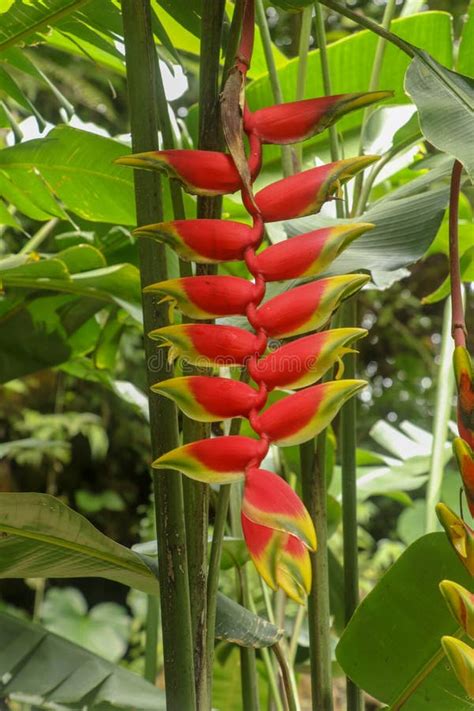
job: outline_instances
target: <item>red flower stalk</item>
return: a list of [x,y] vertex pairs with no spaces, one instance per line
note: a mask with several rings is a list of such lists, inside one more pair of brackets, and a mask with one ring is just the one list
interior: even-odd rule
[[[152,386],[154,391],[173,399],[188,416],[207,423],[234,417],[247,417],[258,438],[224,436],[187,444],[163,455],[152,466],[175,469],[199,481],[220,484],[243,480],[242,527],[249,550],[259,572],[272,588],[282,587],[295,601],[303,603],[312,583],[309,551],[316,548],[314,525],[302,502],[282,478],[259,467],[271,444],[287,446],[304,442],[325,428],[348,398],[366,384],[357,380],[336,380],[314,385],[351,347],[366,332],[362,329],[337,329],[313,334],[283,345],[272,353],[266,353],[269,338],[288,338],[323,328],[343,300],[358,291],[370,278],[362,274],[338,275],[298,286],[264,302],[266,282],[314,276],[322,272],[353,240],[373,225],[353,224],[317,230],[255,253],[264,236],[264,223],[317,213],[325,201],[339,193],[344,183],[377,159],[373,156],[356,157],[330,163],[281,180],[253,195],[252,186],[261,166],[262,143],[293,143],[318,133],[349,111],[368,105],[389,94],[385,92],[335,96],[270,107],[251,114],[244,102],[240,113],[253,37],[253,1],[247,0],[241,43],[235,65],[222,95],[224,131],[231,154],[181,150],[144,153],[125,157],[117,162],[136,167],[158,169],[179,180],[189,192],[199,195],[219,195],[240,190],[244,204],[252,219],[252,226],[221,220],[181,220],[142,227],[135,231],[172,247],[181,258],[202,263],[244,260],[253,280],[227,276],[201,276],[168,280],[148,287],[146,293],[157,293],[194,319],[207,319],[221,316],[246,315],[254,333],[233,326],[208,324],[185,324],[166,326],[148,334],[170,346],[170,361],[179,355],[199,366],[246,366],[257,388],[231,379],[197,376],[172,378]],[[275,388],[302,389],[265,409],[268,392]],[[242,135],[242,124],[250,146],[247,158]]]

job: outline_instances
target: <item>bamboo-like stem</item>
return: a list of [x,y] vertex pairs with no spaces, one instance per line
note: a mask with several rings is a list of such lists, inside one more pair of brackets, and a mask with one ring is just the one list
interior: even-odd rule
[[[256,19],[260,32],[273,95],[276,104],[280,104],[284,101],[274,57],[271,38],[264,9],[263,0],[255,0]],[[291,148],[288,146],[281,146],[282,158],[282,167],[284,175],[289,177],[293,172],[293,165]]]
[[158,635],[159,621],[160,615],[159,600],[157,596],[148,594],[147,599],[146,628],[145,664],[144,673],[144,678],[153,684],[155,684],[157,673],[157,657]]
[[[312,23],[312,6],[310,5],[303,10],[299,38],[298,63],[297,78],[296,93],[295,97],[296,101],[304,99],[307,72],[309,47]],[[303,153],[303,147],[300,143],[296,148],[296,155],[298,163],[298,168],[301,169]]]
[[52,232],[56,226],[59,222],[59,218],[53,218],[40,227],[39,229],[31,238],[27,243],[25,243],[18,253],[21,254],[29,254],[37,249]]
[[[342,499],[344,574],[345,623],[349,622],[359,602],[358,547],[356,457],[356,398],[352,397],[341,409],[339,443],[341,454]],[[347,711],[361,711],[363,704],[362,693],[348,677],[346,682],[347,698]],[[341,306],[341,326],[353,326],[356,322],[356,299],[350,299]],[[348,379],[355,378],[356,364],[355,354],[349,354],[345,360],[345,374]]]
[[282,677],[283,685],[285,692],[288,705],[289,711],[300,711],[300,706],[294,680],[289,667],[288,662],[279,641],[271,647],[279,664]]
[[332,711],[333,705],[331,659],[329,583],[327,536],[327,499],[325,466],[326,448],[326,432],[318,436],[317,456],[314,439],[300,448],[303,501],[315,525],[318,544],[317,553],[310,553],[312,570],[312,586],[308,599],[308,626],[310,641],[310,654],[312,697],[312,711]]
[[462,164],[456,160],[453,167],[452,174],[450,192],[449,217],[449,254],[452,312],[452,335],[454,340],[455,346],[461,346],[465,347],[467,330],[465,322],[462,293],[459,252],[458,233],[458,220],[459,200],[461,176],[463,168]]
[[[382,68],[387,39],[379,37],[377,45],[369,84],[368,91],[374,91],[378,88],[379,84],[380,73]],[[397,4],[395,0],[387,0],[383,16],[381,25],[384,30],[390,30],[391,23],[395,13]],[[352,213],[355,216],[359,204],[362,188],[364,181],[364,170],[355,177]],[[363,140],[368,119],[372,112],[369,107],[364,110],[360,135],[359,154],[362,154]]]
[[[330,72],[328,59],[326,37],[323,12],[322,11],[321,4],[318,0],[315,4],[315,20],[317,44],[320,51],[320,57],[322,77],[324,92],[326,96],[331,95],[332,91],[331,86]],[[331,160],[334,162],[340,159],[340,150],[336,125],[329,126],[330,150]],[[342,210],[342,203],[336,202],[336,209]],[[343,216],[338,214],[338,217]]]
[[437,519],[435,510],[435,506],[439,502],[444,469],[445,446],[448,433],[448,425],[452,408],[452,403],[454,391],[454,375],[452,365],[453,347],[451,337],[451,299],[447,298],[444,309],[440,359],[433,426],[433,444],[429,476],[426,494],[426,510],[425,529],[426,533],[436,530]]
[[415,52],[411,45],[395,34],[386,30],[379,25],[363,15],[352,11],[334,0],[317,0],[322,4],[336,12],[350,19],[357,24],[366,28],[372,31],[396,46],[412,58],[415,56]]
[[[258,684],[256,666],[255,649],[248,647],[241,647],[241,669],[242,691],[242,708],[246,711],[259,711],[260,706],[258,692]],[[245,567],[239,569],[241,593],[241,604],[250,609],[251,603],[248,577]]]
[[[184,709],[192,711],[196,708],[193,655],[193,649],[183,496],[181,475],[168,471],[154,472],[155,514],[158,546],[160,587],[167,705],[169,709]],[[131,122],[132,144],[135,153],[158,149],[158,128],[156,106],[156,55],[152,30],[149,0],[122,0],[122,8]],[[152,454],[154,459],[178,445],[177,413],[174,404],[165,398],[154,395],[149,400]],[[137,170],[134,176],[138,224],[148,224],[162,218],[161,182],[157,173]],[[165,249],[153,241],[142,239],[138,243],[141,281],[142,287],[167,278]],[[171,376],[169,366],[163,361],[154,371],[155,353],[151,340],[145,337],[147,381],[149,385]],[[167,323],[165,310],[157,308],[152,300],[143,300],[144,333]]]
[[294,666],[298,646],[298,642],[301,630],[302,625],[305,617],[306,611],[305,606],[300,606],[296,615],[295,619],[292,633],[288,650],[288,658],[290,666]]

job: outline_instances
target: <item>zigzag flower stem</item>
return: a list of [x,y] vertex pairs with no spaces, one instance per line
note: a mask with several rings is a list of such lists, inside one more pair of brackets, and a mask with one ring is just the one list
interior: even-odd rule
[[[261,169],[263,144],[296,144],[326,129],[347,112],[370,105],[389,95],[387,91],[333,96],[281,104],[252,111],[245,101],[245,82],[253,45],[254,1],[246,0],[240,47],[223,93],[222,118],[230,154],[197,150],[162,150],[126,156],[117,162],[135,167],[162,171],[179,180],[187,191],[195,195],[222,195],[240,191],[251,225],[223,220],[190,219],[143,226],[135,232],[173,247],[181,258],[203,264],[243,260],[252,279],[224,275],[196,276],[168,280],[152,285],[145,290],[177,305],[182,313],[196,320],[245,315],[253,331],[222,324],[181,323],[156,329],[148,335],[169,347],[170,361],[179,356],[194,364],[209,367],[246,367],[252,384],[229,378],[202,376],[175,377],[154,385],[152,389],[176,401],[186,414],[202,423],[240,417],[248,419],[256,437],[230,435],[192,442],[166,453],[153,463],[155,468],[175,469],[198,481],[222,485],[243,480],[242,527],[249,552],[259,573],[274,591],[280,586],[291,598],[303,604],[312,584],[309,551],[317,548],[313,522],[300,499],[282,477],[260,467],[271,445],[294,446],[315,437],[333,419],[343,404],[365,385],[364,381],[338,379],[317,383],[366,331],[356,328],[323,330],[340,303],[363,287],[369,278],[361,273],[315,279],[355,239],[373,226],[366,224],[352,224],[316,230],[261,250],[266,223],[314,214],[340,191],[343,184],[376,160],[377,156],[355,157],[316,167],[276,182],[255,193],[252,186]],[[267,283],[297,279],[306,281],[265,301]],[[267,406],[270,393],[275,389],[297,391]],[[275,351],[268,351],[269,338],[284,341]]]

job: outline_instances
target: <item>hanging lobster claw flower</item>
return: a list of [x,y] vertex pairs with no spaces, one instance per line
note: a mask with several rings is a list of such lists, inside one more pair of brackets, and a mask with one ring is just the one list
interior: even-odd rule
[[258,419],[258,425],[261,431],[267,435],[271,442],[282,447],[287,446],[298,445],[311,439],[322,431],[331,421],[345,402],[357,392],[366,386],[367,382],[360,380],[341,380],[322,383],[298,392],[276,402],[260,415]]
[[473,377],[471,359],[469,353],[465,347],[461,346],[457,346],[454,351],[453,362],[458,394],[458,423],[459,433],[472,449],[474,449],[474,396]]
[[310,550],[316,550],[316,535],[313,523],[310,516],[302,502],[285,480],[279,476],[267,470],[252,468],[247,471],[245,480],[242,507],[242,513],[253,522],[263,526],[294,535],[302,541]]
[[320,328],[326,323],[342,301],[355,293],[370,280],[369,276],[361,274],[352,274],[331,277],[319,280],[294,288],[271,299],[262,305],[257,311],[257,316],[259,324],[267,333],[270,338],[284,338],[305,333]]
[[256,299],[256,289],[253,283],[246,279],[232,276],[218,275],[205,275],[171,279],[147,286],[144,290],[145,293],[157,293],[165,296],[162,300],[178,306],[181,312],[192,319],[211,319],[223,316],[238,315],[245,315],[247,306]]
[[341,358],[347,353],[354,352],[350,345],[363,336],[367,335],[367,330],[358,328],[340,328],[321,332],[295,340],[282,346],[259,361],[249,363],[249,369],[251,377],[258,382],[264,382],[267,389],[284,388],[294,390],[311,385],[316,382],[338,361],[342,367]]
[[[171,178],[179,180],[186,191],[192,194],[204,196],[214,196],[233,193],[241,189],[242,185],[241,179],[231,156],[225,153],[210,151],[172,149],[168,150],[154,151],[128,155],[115,160],[115,163],[136,168],[151,169],[164,172]],[[254,165],[254,174],[258,172],[258,165]]]
[[468,695],[470,699],[474,699],[474,650],[464,642],[454,637],[444,635],[441,639],[443,649],[449,661],[458,680]]
[[463,564],[471,575],[474,576],[474,531],[458,516],[448,507],[442,503],[436,504],[436,511],[438,518],[446,533],[452,546]]
[[258,110],[254,113],[245,112],[244,121],[246,131],[256,133],[260,140],[264,143],[283,145],[303,141],[323,131],[334,123],[342,116],[354,110],[368,106],[393,94],[388,91],[379,91],[375,92],[347,94],[323,97],[275,105]]
[[248,417],[250,410],[255,407],[259,408],[259,393],[247,384],[230,378],[223,378],[204,376],[189,376],[173,378],[163,381],[152,386],[152,390],[173,400],[188,417],[203,422],[213,422],[236,417]]
[[233,483],[244,478],[246,470],[253,460],[259,461],[265,456],[268,446],[265,442],[242,436],[234,435],[196,441],[169,451],[153,462],[152,466],[157,469],[174,469],[197,481],[210,484],[222,484]]
[[134,230],[134,235],[149,237],[172,248],[183,260],[201,263],[218,263],[224,261],[243,260],[246,247],[259,245],[254,240],[254,234],[251,227],[242,223],[231,221],[208,219],[194,219],[192,220],[179,220],[143,226]]
[[453,616],[471,639],[474,639],[474,594],[470,592],[462,586],[450,580],[443,580],[439,586],[442,594]]
[[372,224],[361,223],[337,226],[320,229],[285,240],[269,247],[257,255],[256,259],[259,271],[266,282],[313,276],[323,271],[355,239],[369,230],[375,228]]
[[308,550],[304,544],[296,537],[255,523],[242,514],[241,520],[244,538],[251,557],[260,575],[272,589],[277,590],[280,586],[288,596],[296,602],[302,605],[306,603],[306,597],[311,587],[311,564]]
[[459,437],[454,439],[453,446],[454,452],[456,457],[464,487],[466,498],[471,515],[474,517],[474,454],[469,445],[461,438]]
[[261,213],[264,222],[282,221],[317,213],[325,202],[333,195],[339,192],[343,184],[377,160],[379,156],[359,156],[316,167],[278,181],[264,188],[256,194],[255,201]]
[[163,346],[170,346],[169,357],[170,362],[181,356],[194,365],[202,367],[237,366],[244,365],[250,356],[263,352],[266,344],[259,340],[257,336],[237,327],[211,324],[183,324],[163,327],[152,331],[149,335],[152,339],[163,340]]

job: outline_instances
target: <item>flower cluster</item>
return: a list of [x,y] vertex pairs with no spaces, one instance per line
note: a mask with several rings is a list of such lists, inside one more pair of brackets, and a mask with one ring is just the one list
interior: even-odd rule
[[[323,431],[346,401],[365,385],[364,381],[336,379],[316,384],[366,331],[351,327],[316,332],[325,326],[342,301],[355,293],[369,280],[367,275],[355,274],[335,276],[304,283],[265,301],[266,283],[318,276],[354,239],[373,226],[366,224],[352,224],[316,230],[257,252],[264,238],[265,223],[317,213],[325,202],[340,191],[343,184],[377,158],[369,156],[351,158],[316,167],[278,181],[253,194],[252,185],[262,166],[262,145],[297,143],[322,131],[347,112],[370,104],[387,95],[385,91],[311,99],[261,109],[253,113],[243,104],[239,120],[248,142],[248,157],[242,169],[230,154],[198,150],[162,150],[128,156],[118,162],[135,167],[162,170],[194,195],[216,196],[240,191],[252,224],[220,220],[192,219],[142,226],[135,232],[172,247],[182,259],[207,264],[244,260],[252,279],[223,275],[175,278],[152,285],[145,290],[175,304],[184,315],[196,321],[244,315],[253,331],[227,325],[195,322],[174,324],[152,331],[149,336],[170,347],[169,357],[183,356],[188,362],[211,367],[244,365],[253,384],[230,378],[196,375],[176,377],[157,383],[152,390],[174,400],[187,416],[206,423],[232,418],[247,418],[257,438],[236,435],[216,437],[187,444],[163,455],[152,466],[175,469],[198,481],[215,484],[243,481],[242,528],[251,556],[260,574],[273,589],[280,587],[296,601],[303,603],[312,583],[309,550],[316,550],[316,536],[312,520],[294,490],[279,476],[260,467],[271,444],[284,447],[301,444]],[[253,29],[252,5],[249,1],[236,69],[245,77]],[[297,391],[267,406],[267,397],[274,388]],[[269,353],[268,338],[283,340],[302,335]]]

